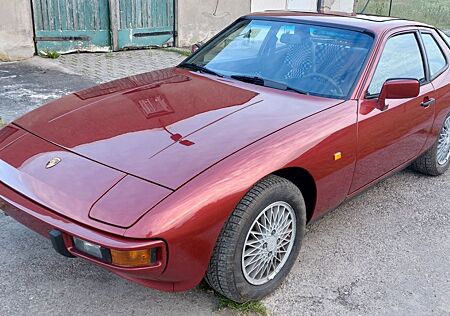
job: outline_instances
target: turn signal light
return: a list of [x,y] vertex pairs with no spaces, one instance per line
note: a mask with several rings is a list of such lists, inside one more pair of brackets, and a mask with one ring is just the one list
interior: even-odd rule
[[111,254],[112,264],[115,265],[125,267],[142,267],[149,266],[153,265],[157,263],[157,248],[150,249],[143,250],[125,251],[120,251],[111,249]]

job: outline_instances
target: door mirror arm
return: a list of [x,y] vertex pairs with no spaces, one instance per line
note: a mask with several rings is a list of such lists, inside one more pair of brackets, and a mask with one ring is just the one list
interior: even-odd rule
[[380,110],[380,111],[384,111],[388,109],[389,108],[389,104],[386,103],[386,92],[382,92],[385,90],[383,88],[380,94],[376,104],[376,108]]
[[203,42],[198,42],[194,44],[191,47],[191,52],[192,54],[196,52],[198,50],[203,46]]

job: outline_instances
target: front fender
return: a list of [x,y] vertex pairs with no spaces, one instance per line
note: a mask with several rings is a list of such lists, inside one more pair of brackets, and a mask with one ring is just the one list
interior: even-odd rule
[[[309,172],[313,177],[317,187],[317,201],[314,216],[318,216],[329,208],[334,207],[343,201],[348,193],[356,160],[356,124],[357,102],[349,100],[339,105],[291,125],[265,138],[246,147],[211,167],[173,193],[149,212],[135,225],[126,231],[125,236],[136,238],[162,238],[168,243],[169,258],[167,268],[163,275],[167,280],[175,282],[175,290],[185,290],[193,287],[201,281],[208,267],[209,261],[217,239],[225,222],[241,199],[257,181],[278,170],[291,167],[301,167]],[[334,154],[338,151],[342,153],[342,158],[335,161]]]

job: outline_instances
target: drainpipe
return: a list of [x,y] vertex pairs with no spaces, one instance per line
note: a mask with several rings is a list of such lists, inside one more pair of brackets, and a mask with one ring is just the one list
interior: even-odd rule
[[324,0],[318,0],[317,3],[317,12],[322,12],[322,8]]
[[119,37],[118,33],[119,27],[119,12],[120,12],[118,0],[109,0],[110,25],[111,32],[112,46],[112,50],[115,51],[119,51]]
[[318,12],[323,13],[330,12],[331,10],[332,5],[334,4],[335,0],[318,0]]
[[174,47],[179,47],[178,28],[179,27],[178,24],[178,0],[174,0],[173,3],[173,44]]
[[32,23],[33,29],[33,37],[34,49],[34,53],[35,55],[39,55],[38,48],[37,50],[36,32],[35,16],[35,12],[34,5],[32,0],[30,0],[31,14]]

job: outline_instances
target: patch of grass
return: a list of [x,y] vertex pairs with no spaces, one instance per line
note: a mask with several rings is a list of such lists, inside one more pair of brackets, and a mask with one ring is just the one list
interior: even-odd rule
[[167,48],[163,48],[164,51],[177,53],[184,56],[188,57],[191,56],[192,53],[190,51],[182,49],[171,47]]
[[268,316],[269,314],[266,307],[262,303],[258,301],[254,302],[249,302],[241,304],[235,302],[230,300],[223,296],[218,294],[218,310],[222,310],[226,309],[231,311],[239,315],[243,315],[247,316],[254,315],[264,316]]
[[6,122],[0,117],[0,129],[5,126],[6,126]]
[[[392,0],[392,9],[391,16],[414,20],[430,24],[445,29],[450,29],[450,5],[448,0],[435,0],[431,1],[419,0]],[[367,14],[383,15],[387,16],[389,13],[389,8],[390,0],[370,0],[370,1],[365,12]],[[358,0],[356,8],[356,12],[360,12],[368,0]]]
[[228,311],[234,315],[247,316],[269,316],[269,313],[266,307],[260,302],[249,302],[241,304],[232,301],[216,292],[208,285],[206,281],[202,280],[202,282],[198,285],[198,289],[207,293],[214,294],[217,298],[217,307],[218,311]]
[[49,50],[47,49],[40,52],[40,56],[43,57],[53,59],[57,59],[61,56],[58,52],[54,50]]

